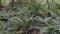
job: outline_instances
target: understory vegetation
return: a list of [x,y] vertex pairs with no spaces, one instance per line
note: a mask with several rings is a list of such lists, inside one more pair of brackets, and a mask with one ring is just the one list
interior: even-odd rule
[[60,34],[60,0],[0,0],[0,34]]

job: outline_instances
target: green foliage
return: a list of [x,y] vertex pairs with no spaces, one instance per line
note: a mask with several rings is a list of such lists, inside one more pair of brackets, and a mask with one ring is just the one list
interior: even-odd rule
[[[20,27],[23,28],[23,30],[25,30],[26,31],[27,29],[32,27],[36,28],[40,30],[40,34],[46,33],[46,34],[60,34],[60,4],[59,4],[60,2],[58,0],[54,0],[54,1],[50,0],[47,1],[47,0],[23,0],[23,1],[22,0],[15,0],[16,5],[18,4],[20,4],[21,1],[21,5],[23,2],[24,6],[21,6],[20,5],[16,7],[15,5],[14,8],[11,10],[10,8],[9,11],[4,11],[4,12],[3,11],[0,11],[0,34],[12,34],[12,33],[15,34]],[[8,0],[3,0],[1,1],[2,4],[1,4],[2,6],[8,6],[10,4],[11,0],[8,1]],[[37,23],[41,23],[41,22],[44,23],[46,26],[43,27],[43,26],[41,26],[35,23],[35,21],[37,21]],[[1,19],[8,19],[8,21],[6,23],[5,20],[1,20]],[[3,8],[5,8],[3,7]],[[48,14],[48,13],[50,13]],[[8,8],[8,7],[7,7]],[[25,29],[26,29],[26,30]]]
[[12,0],[7,1],[9,0],[1,0],[1,5],[4,6],[8,6]]

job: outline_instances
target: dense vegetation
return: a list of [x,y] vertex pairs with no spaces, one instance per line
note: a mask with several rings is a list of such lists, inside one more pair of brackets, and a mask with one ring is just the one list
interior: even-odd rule
[[60,34],[60,0],[0,0],[0,34]]

